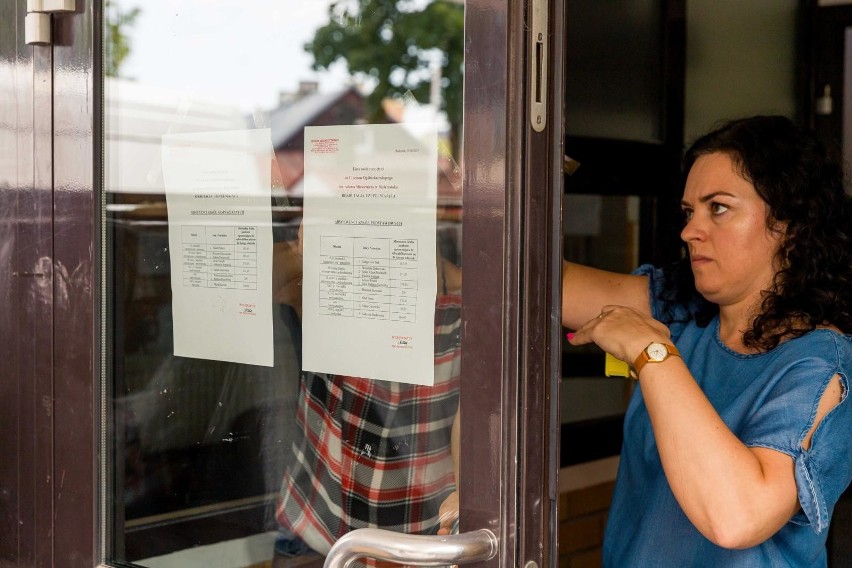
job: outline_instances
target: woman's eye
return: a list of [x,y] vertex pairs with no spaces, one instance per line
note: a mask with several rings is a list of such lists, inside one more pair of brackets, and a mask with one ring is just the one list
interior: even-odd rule
[[728,207],[724,204],[713,202],[710,207],[711,207],[711,212],[715,215],[721,214],[727,211]]
[[682,209],[682,213],[684,218],[685,223],[690,221],[693,215],[693,211],[690,209]]

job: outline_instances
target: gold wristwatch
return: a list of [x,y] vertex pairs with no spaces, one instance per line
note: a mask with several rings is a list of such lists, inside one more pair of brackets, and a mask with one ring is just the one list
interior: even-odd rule
[[629,374],[634,380],[638,380],[639,374],[643,367],[648,363],[659,363],[664,361],[671,356],[681,357],[680,353],[674,345],[670,343],[658,342],[655,341],[650,343],[640,354],[634,362]]

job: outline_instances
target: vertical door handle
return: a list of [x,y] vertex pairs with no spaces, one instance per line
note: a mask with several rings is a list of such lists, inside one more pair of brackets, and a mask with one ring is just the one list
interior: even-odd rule
[[537,132],[541,132],[545,129],[547,121],[548,51],[548,0],[532,0],[531,7],[531,39],[529,60],[530,76],[530,118],[532,128]]
[[73,12],[76,10],[76,0],[27,0],[27,13],[25,17],[25,43],[28,45],[43,45],[50,44],[52,40],[51,35],[51,14]]
[[324,568],[349,568],[359,557],[419,566],[438,566],[468,563],[492,559],[498,551],[498,541],[494,533],[487,529],[481,529],[463,534],[442,536],[420,535],[412,535],[380,529],[365,528],[352,531],[340,538],[331,548],[324,563]]

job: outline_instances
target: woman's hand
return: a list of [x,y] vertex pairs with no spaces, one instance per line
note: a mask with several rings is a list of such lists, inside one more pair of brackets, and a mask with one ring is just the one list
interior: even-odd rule
[[581,345],[594,342],[605,351],[626,362],[632,363],[649,343],[655,341],[665,342],[670,339],[669,329],[663,324],[650,316],[634,308],[614,305],[605,305],[598,316],[588,321],[573,333],[568,335],[569,342],[573,345]]
[[439,509],[439,524],[438,535],[448,535],[452,533],[453,526],[459,517],[459,502],[458,491],[451,492],[441,505]]

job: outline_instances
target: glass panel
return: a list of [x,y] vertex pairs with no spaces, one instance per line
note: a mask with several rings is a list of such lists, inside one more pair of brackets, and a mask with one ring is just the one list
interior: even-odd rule
[[[463,6],[462,0],[237,1],[106,0],[104,4],[104,269],[107,280],[105,304],[104,440],[105,538],[108,563],[142,566],[255,566],[293,556],[322,558],[334,540],[354,528],[373,526],[414,533],[436,533],[439,506],[456,487],[450,437],[457,411],[460,346],[462,200],[458,153],[461,146]],[[378,348],[350,348],[380,336]],[[301,369],[310,356],[312,373]]]
[[[622,421],[633,386],[632,379],[604,378],[604,352],[595,345],[571,346],[563,337],[563,379],[561,383],[562,434],[561,465],[566,466],[614,455],[620,453]],[[566,260],[619,273],[628,273],[637,267],[639,260],[640,196],[629,196],[590,194],[564,194],[563,199],[563,249]]]

